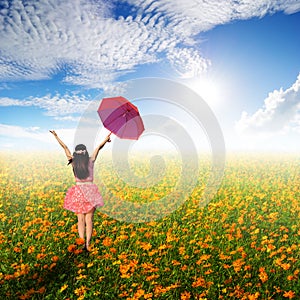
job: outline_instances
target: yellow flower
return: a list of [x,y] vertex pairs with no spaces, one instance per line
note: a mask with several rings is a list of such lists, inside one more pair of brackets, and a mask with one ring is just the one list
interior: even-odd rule
[[83,286],[82,286],[79,288],[75,289],[74,293],[78,296],[80,296],[84,295],[87,290],[87,287]]
[[34,252],[35,248],[34,246],[29,246],[28,249],[28,251],[27,251],[29,254]]
[[95,264],[92,262],[87,264],[87,268],[89,268],[93,266]]
[[75,278],[78,280],[79,280],[87,278],[87,275],[81,274]]
[[69,285],[65,284],[60,288],[60,292],[62,292],[68,288],[68,286]]

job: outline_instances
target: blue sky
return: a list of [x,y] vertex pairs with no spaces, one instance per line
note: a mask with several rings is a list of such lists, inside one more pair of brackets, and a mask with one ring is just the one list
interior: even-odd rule
[[[92,102],[98,104],[102,97],[121,95],[128,81],[146,77],[166,78],[186,85],[197,92],[207,103],[214,113],[223,131],[227,150],[300,152],[300,36],[299,32],[300,18],[300,1],[291,0],[285,1],[216,1],[176,0],[140,1],[136,0],[106,1],[68,0],[18,1],[0,1],[0,150],[23,150],[58,149],[48,130],[55,129],[71,148],[79,120]],[[193,132],[198,132],[177,109],[166,109],[157,101],[149,99],[141,103],[141,114],[163,114],[176,119]],[[104,134],[99,120],[94,120],[100,131],[100,139]]]

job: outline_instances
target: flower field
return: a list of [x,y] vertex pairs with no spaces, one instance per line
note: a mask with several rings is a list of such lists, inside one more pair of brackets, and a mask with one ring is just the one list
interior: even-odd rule
[[[74,183],[71,167],[67,165],[63,155],[50,154],[22,155],[14,153],[0,153],[0,299],[200,299],[300,299],[300,223],[300,157],[295,155],[228,155],[222,184],[212,201],[205,207],[198,207],[204,183],[200,177],[205,175],[208,169],[199,171],[199,181],[189,199],[176,210],[161,219],[143,223],[126,223],[113,218],[105,211],[105,206],[95,213],[91,252],[82,252],[82,241],[78,239],[76,215],[62,208],[65,191]],[[100,175],[117,197],[137,201],[155,201],[169,193],[180,171],[175,162],[167,169],[163,179],[153,188],[139,189],[125,186],[110,169],[104,158],[99,157],[95,167],[95,183],[99,183],[105,201],[109,204],[109,198],[100,179]],[[140,161],[132,167],[139,176],[145,175],[148,165]]]

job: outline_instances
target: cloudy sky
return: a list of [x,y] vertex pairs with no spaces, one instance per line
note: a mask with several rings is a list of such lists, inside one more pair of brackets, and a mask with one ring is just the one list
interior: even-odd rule
[[[0,0],[0,150],[21,150],[58,149],[48,130],[55,129],[71,148],[78,123],[91,103],[99,104],[103,97],[121,95],[128,81],[148,77],[155,77],[169,79],[185,85],[197,92],[211,108],[221,126],[227,150],[300,151],[300,36],[299,32],[300,18],[300,0],[294,0],[156,0],[121,0],[117,1],[99,0],[10,0]],[[139,106],[142,115],[147,113],[156,114],[161,113],[176,119],[188,126],[178,110],[163,109],[158,101],[149,99]]]

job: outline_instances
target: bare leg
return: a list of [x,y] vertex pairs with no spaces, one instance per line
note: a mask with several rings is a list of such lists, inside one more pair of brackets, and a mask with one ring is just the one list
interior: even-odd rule
[[95,208],[92,209],[92,210],[85,214],[86,233],[86,248],[89,249],[89,247],[93,231],[93,218],[95,210]]
[[80,238],[84,239],[85,227],[85,218],[84,214],[77,214],[78,220],[78,233]]

